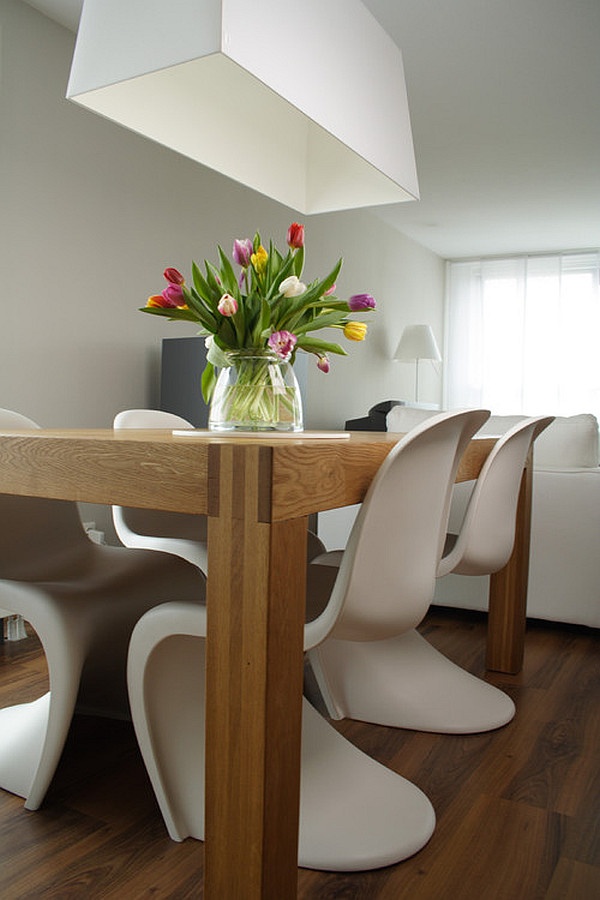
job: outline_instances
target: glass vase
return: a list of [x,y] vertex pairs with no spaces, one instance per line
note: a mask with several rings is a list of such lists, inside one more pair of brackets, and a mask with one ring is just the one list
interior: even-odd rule
[[248,350],[228,351],[229,366],[220,369],[211,401],[208,426],[211,431],[296,432],[303,429],[302,401],[299,388],[292,365],[268,350]]

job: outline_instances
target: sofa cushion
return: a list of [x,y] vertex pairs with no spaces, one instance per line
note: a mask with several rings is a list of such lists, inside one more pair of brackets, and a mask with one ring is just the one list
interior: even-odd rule
[[394,432],[406,433],[432,416],[438,415],[441,411],[403,406],[395,406],[387,413],[386,422],[387,431]]
[[[580,468],[596,467],[600,465],[599,433],[598,422],[593,414],[580,414],[568,417],[558,417],[536,440],[534,453],[535,467]],[[387,416],[387,431],[406,432],[432,416],[437,415],[439,411],[399,406],[390,410]],[[521,415],[514,416],[491,416],[478,433],[483,436],[501,436],[525,417]]]
[[599,437],[598,422],[595,416],[591,414],[581,414],[569,417],[557,417],[553,423],[540,435],[535,445],[535,465],[541,467],[597,467],[599,463]]
[[[600,461],[598,420],[591,414],[580,414],[569,417],[557,417],[551,425],[536,439],[534,453],[535,467],[585,468],[598,466]],[[501,435],[524,417],[520,416],[491,416],[479,432],[483,435]]]

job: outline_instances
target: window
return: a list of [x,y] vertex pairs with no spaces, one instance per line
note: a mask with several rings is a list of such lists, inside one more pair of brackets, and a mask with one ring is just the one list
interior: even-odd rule
[[494,414],[544,414],[569,415],[590,411],[600,418],[600,251],[568,254],[481,260],[449,263],[446,317],[445,376],[445,404],[447,408],[467,406],[490,408]]

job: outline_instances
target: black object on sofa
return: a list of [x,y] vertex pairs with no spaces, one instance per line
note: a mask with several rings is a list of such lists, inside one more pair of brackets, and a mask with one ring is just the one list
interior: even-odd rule
[[400,405],[405,405],[405,401],[393,400],[388,400],[375,404],[369,411],[367,416],[357,419],[345,421],[345,429],[351,431],[386,431],[386,417],[391,408]]

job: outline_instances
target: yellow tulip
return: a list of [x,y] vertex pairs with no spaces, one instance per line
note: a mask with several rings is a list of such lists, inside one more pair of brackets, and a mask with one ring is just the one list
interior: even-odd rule
[[261,244],[255,253],[251,254],[251,261],[257,273],[262,274],[265,272],[268,258],[267,252]]
[[355,341],[361,341],[365,338],[367,330],[367,324],[360,322],[349,321],[344,327],[344,335],[347,339]]

